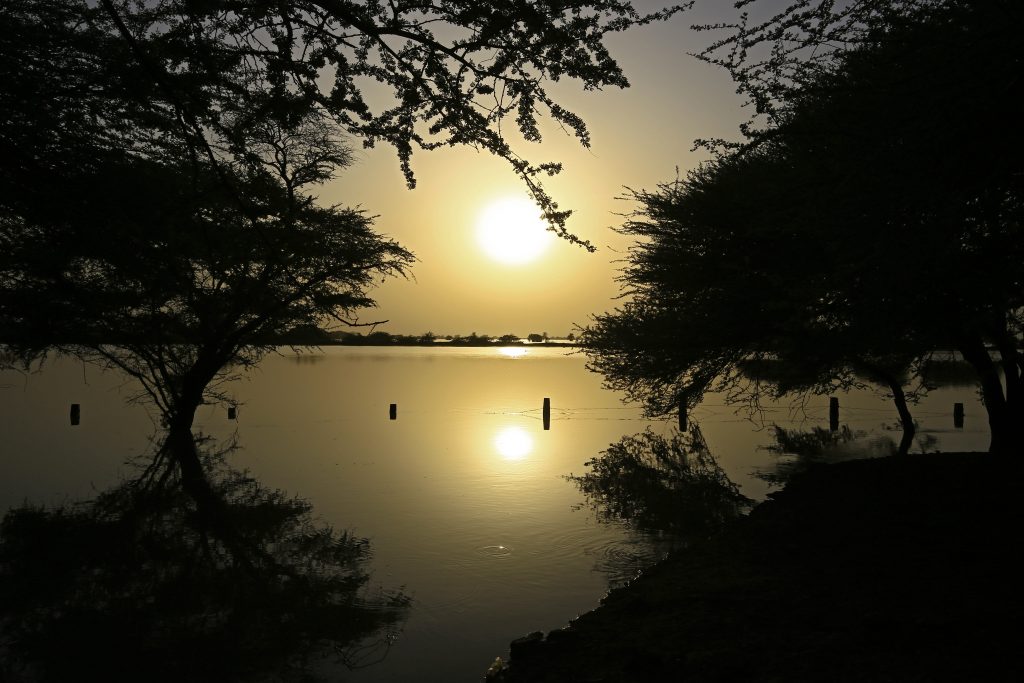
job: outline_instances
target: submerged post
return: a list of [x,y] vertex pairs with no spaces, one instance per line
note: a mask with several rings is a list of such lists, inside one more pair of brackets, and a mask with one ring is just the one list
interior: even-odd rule
[[74,403],[70,405],[70,422],[71,426],[78,426],[80,423],[80,404]]
[[546,397],[543,400],[543,430],[550,430],[550,398]]
[[389,407],[389,420],[397,420],[397,404],[391,403]]
[[829,402],[829,427],[830,431],[834,432],[839,430],[839,401],[837,397],[830,397]]
[[687,405],[685,399],[681,399],[679,404],[678,421],[678,428],[679,432],[683,433],[687,432],[688,428]]
[[964,426],[964,404],[958,402],[954,404],[953,417],[954,427],[961,430]]
[[236,420],[237,416],[237,409],[235,405],[232,405],[228,407],[227,415],[229,420]]

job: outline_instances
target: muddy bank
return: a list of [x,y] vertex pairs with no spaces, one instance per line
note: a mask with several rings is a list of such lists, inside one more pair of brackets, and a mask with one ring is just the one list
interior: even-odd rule
[[562,630],[520,638],[487,679],[493,683],[703,681],[1024,681],[1024,663],[1019,656],[1022,604],[1020,548],[1023,459],[982,454],[939,454],[863,460],[814,467],[717,537],[668,558],[629,585],[608,595],[598,609],[581,616]]

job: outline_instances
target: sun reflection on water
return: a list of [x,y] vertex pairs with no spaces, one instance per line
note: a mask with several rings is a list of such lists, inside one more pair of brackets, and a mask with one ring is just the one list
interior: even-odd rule
[[520,358],[526,355],[527,351],[525,348],[519,347],[504,347],[499,349],[498,348],[499,353],[508,358]]
[[533,449],[533,439],[522,427],[512,426],[502,429],[495,437],[493,443],[499,454],[506,460],[520,460],[526,457]]

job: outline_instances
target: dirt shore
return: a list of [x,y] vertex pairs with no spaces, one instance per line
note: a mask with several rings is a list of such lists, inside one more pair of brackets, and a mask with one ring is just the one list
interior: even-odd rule
[[880,458],[813,467],[718,536],[670,556],[628,585],[609,594],[598,609],[580,616],[562,630],[528,635],[512,643],[509,655],[487,675],[491,683],[641,682],[948,681],[1024,681],[1021,635],[1024,630],[1024,608],[1020,557],[1024,458],[967,453]]

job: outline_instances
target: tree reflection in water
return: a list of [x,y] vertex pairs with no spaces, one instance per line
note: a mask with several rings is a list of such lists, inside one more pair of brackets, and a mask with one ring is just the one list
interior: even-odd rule
[[728,477],[709,450],[698,426],[693,425],[688,433],[672,432],[668,438],[654,433],[649,429],[642,433],[625,437],[586,463],[591,469],[590,473],[569,477],[580,489],[601,518],[625,522],[640,531],[666,534],[685,540],[709,535],[726,522],[741,515],[752,503]]
[[86,502],[50,509],[28,505],[7,512],[0,531],[0,679],[76,681],[84,675],[95,679],[164,681],[317,680],[313,672],[325,664],[356,668],[382,659],[409,604],[402,592],[368,591],[369,541],[316,522],[309,502],[263,486],[225,463],[224,453],[203,452],[214,503],[198,504],[181,490],[176,471],[160,452],[141,476]]
[[[795,476],[804,472],[815,465],[841,462],[847,460],[895,455],[899,451],[893,440],[885,436],[871,436],[862,431],[855,432],[846,425],[834,431],[819,427],[804,431],[773,425],[773,443],[762,448],[777,458],[770,467],[754,473],[758,478],[778,486],[784,485]],[[916,440],[923,452],[935,441],[931,435],[918,435]]]
[[[667,437],[648,431],[623,438],[586,463],[591,472],[578,476],[568,476],[584,494],[590,506],[602,521],[623,524],[640,533],[644,543],[633,543],[633,550],[608,558],[600,567],[611,576],[613,584],[627,580],[626,570],[632,569],[632,573],[654,561],[656,554],[710,535],[728,521],[744,514],[753,504],[728,477],[710,451],[698,426],[692,424],[688,433],[673,432]],[[644,546],[651,549],[649,554],[636,549]]]

